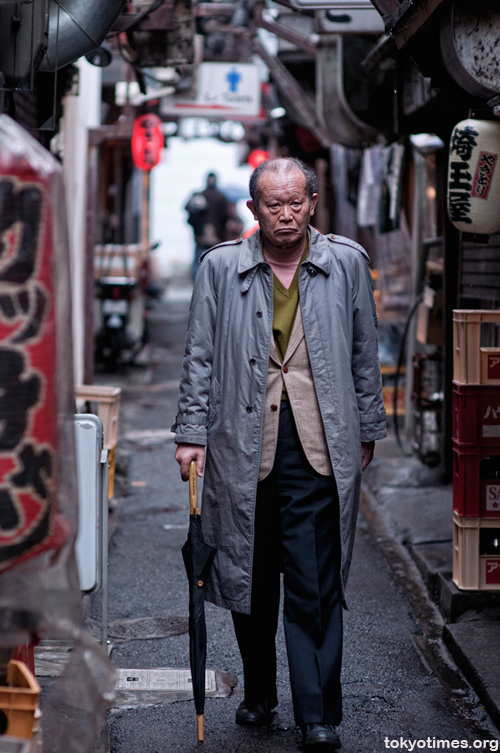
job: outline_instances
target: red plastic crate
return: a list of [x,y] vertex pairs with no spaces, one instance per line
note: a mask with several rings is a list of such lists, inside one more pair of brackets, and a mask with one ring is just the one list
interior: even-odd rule
[[485,460],[484,470],[487,458],[497,458],[500,464],[500,446],[481,447],[461,445],[454,441],[453,454],[453,509],[458,515],[468,517],[476,517],[483,516],[489,518],[500,517],[500,479],[491,474],[481,479],[481,463]]
[[464,385],[453,381],[452,400],[452,425],[453,439],[462,445],[493,446],[500,446],[500,386],[496,387]]

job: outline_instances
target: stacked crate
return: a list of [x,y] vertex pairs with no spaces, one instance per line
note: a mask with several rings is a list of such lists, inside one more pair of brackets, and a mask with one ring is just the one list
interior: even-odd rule
[[114,497],[114,487],[116,455],[121,388],[112,386],[90,385],[75,385],[75,399],[85,401],[83,412],[93,413],[99,417],[103,423],[104,441],[104,448],[109,450],[108,463],[109,468],[108,485],[109,500]]
[[453,314],[454,344],[453,417],[453,580],[459,588],[478,590],[500,590],[500,347],[491,348],[481,347],[481,327],[486,324],[499,325],[500,311],[478,310],[454,310]]
[[[40,687],[35,677],[24,663],[20,661],[12,660],[7,664],[7,676],[5,685],[0,685],[0,750],[4,750],[2,743],[4,739],[3,735],[7,735],[9,741],[30,740],[35,736],[35,743],[37,743],[38,731],[37,716],[39,716],[38,703]],[[6,750],[26,750],[17,746],[4,749]]]

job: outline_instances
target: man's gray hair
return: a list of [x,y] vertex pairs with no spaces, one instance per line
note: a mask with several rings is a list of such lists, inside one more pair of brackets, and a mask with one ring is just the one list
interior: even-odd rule
[[262,175],[267,172],[272,172],[276,174],[287,173],[298,168],[304,175],[306,180],[306,188],[311,203],[313,199],[313,194],[317,193],[317,177],[313,168],[303,162],[299,159],[290,157],[267,160],[261,163],[253,172],[250,177],[249,186],[249,191],[251,198],[257,207],[259,197],[258,182]]

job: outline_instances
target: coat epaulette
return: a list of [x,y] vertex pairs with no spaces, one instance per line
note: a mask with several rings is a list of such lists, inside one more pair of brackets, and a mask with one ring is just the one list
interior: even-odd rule
[[201,264],[201,262],[207,254],[214,250],[225,246],[229,246],[236,245],[242,242],[244,240],[241,236],[240,238],[219,243],[205,250],[201,255],[199,260]]
[[336,235],[330,232],[326,237],[332,242],[350,246],[350,247],[354,248],[363,254],[368,261],[370,261],[369,255],[363,247],[355,241],[349,238],[342,236]]
[[242,242],[244,238],[240,237],[239,238],[227,241],[222,242],[213,246],[209,249],[207,250],[211,251],[211,250],[225,246],[229,246],[238,244]]

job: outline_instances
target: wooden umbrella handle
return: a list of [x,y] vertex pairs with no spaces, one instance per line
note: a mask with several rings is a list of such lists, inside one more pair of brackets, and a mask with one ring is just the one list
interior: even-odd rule
[[203,742],[204,740],[204,716],[203,714],[201,715],[197,715],[197,724],[198,742]]
[[190,513],[191,515],[200,514],[200,511],[198,507],[198,496],[196,464],[196,460],[192,460],[190,464],[189,471],[189,491]]

